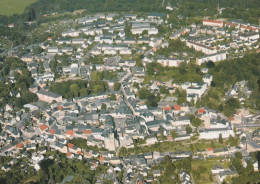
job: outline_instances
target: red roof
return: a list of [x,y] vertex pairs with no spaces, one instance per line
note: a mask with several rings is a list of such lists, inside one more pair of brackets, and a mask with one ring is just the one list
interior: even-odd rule
[[164,106],[163,110],[169,110],[173,109],[169,106],[165,107]]
[[68,147],[71,148],[75,146],[74,144],[70,143],[68,143]]
[[69,157],[73,154],[69,152],[67,154],[68,158]]
[[40,126],[41,131],[43,131],[47,129],[48,127],[48,126],[44,124]]
[[74,130],[67,130],[67,135],[74,136]]
[[248,29],[254,31],[258,30],[257,29],[249,26],[246,26],[242,25],[241,28]]
[[229,121],[233,121],[234,119],[234,117],[229,117]]
[[59,110],[62,110],[64,108],[61,106],[57,106],[58,111]]
[[179,105],[174,105],[174,110],[181,110],[181,106]]
[[210,147],[209,146],[208,151],[213,151],[213,149],[214,148]]
[[203,22],[209,22],[213,23],[222,24],[223,22],[222,21],[218,21],[205,19],[204,18]]
[[92,134],[92,130],[83,130],[83,134]]
[[201,108],[203,109],[198,109],[198,114],[203,114],[205,111],[205,109]]
[[77,151],[77,155],[78,154],[82,155],[83,153],[81,151]]
[[226,25],[234,26],[238,26],[239,25],[235,24],[229,22],[225,22]]
[[48,131],[52,134],[55,134],[55,129],[52,129]]
[[15,146],[19,149],[23,147],[23,143],[19,143]]

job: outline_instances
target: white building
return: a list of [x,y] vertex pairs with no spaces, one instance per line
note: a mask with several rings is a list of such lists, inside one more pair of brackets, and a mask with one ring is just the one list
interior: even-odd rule
[[199,139],[218,139],[220,134],[222,135],[222,138],[229,138],[230,134],[231,136],[235,136],[235,133],[234,133],[232,125],[229,122],[229,125],[227,127],[223,128],[214,128],[204,129],[199,131],[200,135]]
[[211,54],[204,56],[202,56],[198,58],[196,58],[196,64],[199,65],[204,64],[202,63],[210,61],[214,62],[221,61],[226,59],[226,53],[224,52],[220,52],[222,53],[217,53]]
[[205,83],[192,83],[192,84],[191,86],[187,88],[186,93],[187,91],[187,95],[194,94],[198,95],[199,98],[204,94],[207,89],[207,84]]
[[203,81],[209,86],[210,86],[213,79],[213,76],[209,74],[207,74],[203,76]]
[[215,48],[206,46],[199,43],[198,43],[191,41],[186,41],[186,45],[191,48],[192,46],[196,51],[200,51],[204,53],[205,54],[213,54],[217,53],[217,50]]
[[221,27],[225,26],[224,25],[224,22],[220,21],[210,20],[204,19],[203,21],[203,25],[206,26]]
[[240,35],[240,39],[245,41],[254,40],[258,40],[259,38],[259,33],[254,32],[250,32],[252,33],[244,34]]
[[63,32],[62,35],[64,37],[68,36],[73,37],[78,37],[80,33],[80,31],[73,30],[71,31]]
[[179,67],[180,63],[185,62],[185,61],[184,59],[176,58],[175,59],[171,58],[159,58],[161,59],[157,59],[157,62],[161,64],[163,66],[175,67]]

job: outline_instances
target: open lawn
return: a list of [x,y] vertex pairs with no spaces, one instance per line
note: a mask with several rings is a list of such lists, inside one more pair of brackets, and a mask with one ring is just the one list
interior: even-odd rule
[[192,161],[192,174],[195,181],[195,183],[208,184],[216,182],[214,177],[211,173],[211,170],[212,166],[217,165],[221,165],[225,168],[228,168],[229,166],[229,161],[223,160],[222,161],[218,158],[208,158],[205,160],[196,160]]
[[37,1],[38,0],[0,0],[0,15],[6,15],[21,14],[23,13],[26,7],[33,3]]

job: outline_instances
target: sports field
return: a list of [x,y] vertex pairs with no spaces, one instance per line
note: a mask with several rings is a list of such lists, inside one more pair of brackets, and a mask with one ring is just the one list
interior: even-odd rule
[[38,1],[36,0],[0,0],[0,15],[6,15],[21,14],[23,13],[25,8],[34,2]]

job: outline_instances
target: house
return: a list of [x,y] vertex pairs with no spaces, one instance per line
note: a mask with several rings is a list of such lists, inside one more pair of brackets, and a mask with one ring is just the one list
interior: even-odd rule
[[152,171],[153,177],[157,178],[157,177],[161,176],[160,170],[154,170]]
[[246,147],[248,152],[253,152],[260,151],[260,146],[257,142],[250,140],[247,142],[247,146]]
[[63,38],[64,37],[68,36],[73,37],[78,37],[80,33],[80,31],[72,30],[71,31],[67,31],[62,33]]
[[224,170],[223,166],[219,165],[216,165],[212,167],[211,170],[212,174],[219,174],[219,173],[224,171]]
[[158,140],[157,139],[154,135],[150,135],[146,136],[146,145],[151,145],[155,144]]
[[24,55],[21,57],[21,59],[22,61],[27,62],[32,62],[33,60],[33,55],[32,57],[29,53]]
[[52,103],[53,101],[60,102],[62,101],[62,96],[59,95],[50,91],[46,91],[42,89],[40,89],[40,90],[36,92],[37,96],[38,96],[39,100],[44,101],[48,103]]
[[208,85],[206,86],[210,86],[213,79],[213,76],[211,74],[207,74],[203,76],[203,81]]
[[186,172],[183,170],[181,170],[179,174],[181,182],[181,184],[192,184],[191,180],[191,176]]
[[174,40],[178,38],[182,35],[185,35],[189,30],[186,28],[182,28],[184,29],[180,29],[176,31],[171,34],[170,39]]
[[232,177],[237,175],[237,172],[233,169],[227,169],[221,172],[219,172],[219,174],[217,176],[217,180],[222,183],[227,176],[228,176]]
[[188,87],[186,91],[187,93],[187,95],[189,95],[193,94],[198,95],[199,98],[201,98],[201,97],[205,92],[207,89],[207,84],[205,83],[193,83],[192,86]]
[[49,47],[48,49],[48,53],[58,53],[59,51],[58,47]]
[[203,25],[206,26],[221,27],[225,26],[224,25],[224,22],[220,21],[211,20],[205,19],[203,21]]
[[55,142],[57,143],[50,144],[50,147],[59,151],[62,153],[67,153],[68,151],[67,152],[68,149],[66,148],[68,147],[63,144],[59,142]]

